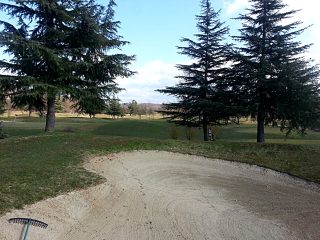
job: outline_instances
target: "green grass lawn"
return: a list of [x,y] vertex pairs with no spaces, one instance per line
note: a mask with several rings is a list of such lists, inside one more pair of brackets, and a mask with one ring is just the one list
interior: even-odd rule
[[295,135],[284,141],[284,134],[277,129],[271,128],[266,128],[268,143],[260,145],[255,143],[255,125],[226,126],[216,129],[217,141],[206,143],[201,141],[201,130],[195,129],[192,141],[186,141],[186,132],[184,127],[178,127],[178,140],[170,139],[172,129],[170,124],[162,120],[140,120],[68,118],[58,118],[56,131],[53,135],[43,133],[44,121],[38,118],[21,118],[14,121],[4,122],[5,130],[10,137],[0,141],[0,215],[14,208],[20,208],[26,204],[30,204],[46,198],[58,195],[64,192],[82,188],[96,184],[104,180],[98,176],[83,169],[82,164],[84,158],[89,155],[95,154],[99,155],[122,151],[137,150],[161,150],[206,156],[213,158],[218,158],[233,161],[238,161],[263,166],[316,182],[320,183],[320,134],[311,132],[303,137]]

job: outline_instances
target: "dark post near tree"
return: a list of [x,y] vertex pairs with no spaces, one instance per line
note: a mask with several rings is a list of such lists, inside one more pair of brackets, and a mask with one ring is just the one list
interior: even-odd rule
[[177,68],[182,72],[182,76],[177,76],[182,82],[173,87],[169,87],[157,91],[177,97],[178,103],[164,104],[164,109],[161,113],[166,114],[172,122],[183,125],[190,126],[201,126],[203,130],[204,141],[208,141],[208,125],[217,123],[220,119],[225,118],[225,109],[223,98],[224,91],[219,87],[220,83],[225,82],[226,77],[228,70],[226,66],[230,45],[223,42],[229,29],[218,19],[219,12],[214,11],[209,0],[201,0],[201,13],[197,18],[197,26],[199,33],[195,34],[196,41],[188,38],[183,38],[182,42],[188,45],[185,47],[178,47],[180,53],[189,57],[193,60],[193,63],[186,65],[178,65]]
[[244,93],[249,111],[257,117],[257,142],[261,143],[265,142],[265,125],[271,123],[276,126],[280,122],[282,129],[304,131],[308,124],[304,121],[298,120],[298,118],[306,120],[311,115],[315,117],[315,108],[317,104],[312,105],[310,101],[313,98],[313,103],[318,102],[319,96],[319,85],[316,80],[319,75],[318,69],[307,61],[300,55],[308,49],[310,45],[302,45],[295,37],[302,33],[306,29],[297,29],[301,22],[285,23],[298,11],[287,11],[282,0],[250,0],[251,6],[246,14],[243,14],[236,18],[242,21],[242,27],[240,30],[240,36],[233,37],[241,44],[237,51],[233,70],[237,73],[238,88]]
[[3,94],[2,96],[0,91],[0,114],[3,114],[5,111],[5,106],[4,108],[5,104],[5,98]]

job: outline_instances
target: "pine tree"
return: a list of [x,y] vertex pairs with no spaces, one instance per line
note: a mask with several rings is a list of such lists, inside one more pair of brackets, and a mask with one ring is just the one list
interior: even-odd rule
[[[52,131],[55,122],[54,107],[54,103],[57,92],[57,88],[61,83],[62,79],[66,74],[67,61],[60,57],[61,51],[66,50],[63,46],[64,37],[67,33],[67,26],[71,24],[71,18],[64,6],[60,2],[54,1],[33,1],[25,2],[12,0],[13,4],[1,3],[0,8],[5,11],[11,16],[19,20],[15,25],[5,22],[1,22],[5,28],[1,33],[1,46],[6,47],[5,52],[9,53],[12,58],[8,61],[1,61],[1,68],[13,74],[15,76],[1,76],[1,82],[3,86],[11,86],[9,90],[14,93],[27,95],[35,93],[46,97],[47,105],[47,112],[46,131]],[[27,21],[31,21],[28,26]],[[33,25],[31,29],[29,25]]]
[[240,35],[234,38],[241,43],[236,56],[236,61],[234,68],[235,73],[234,88],[238,90],[243,94],[240,102],[248,107],[248,112],[257,117],[257,142],[262,143],[265,141],[264,128],[266,124],[270,124],[277,125],[279,121],[283,129],[304,131],[310,123],[310,119],[317,116],[315,108],[316,104],[319,104],[319,86],[316,80],[319,75],[318,69],[301,56],[311,45],[303,45],[294,38],[303,32],[305,28],[298,29],[301,22],[294,21],[286,25],[287,20],[291,18],[298,11],[285,11],[286,5],[280,0],[250,0],[252,6],[248,9],[248,13],[240,15],[239,19],[243,24],[240,30]]
[[270,122],[272,123],[276,121],[280,123],[281,130],[285,130],[287,135],[296,130],[299,133],[304,134],[307,129],[319,126],[320,118],[320,94],[319,69],[311,63],[309,63],[303,59],[297,59],[294,61],[282,63],[281,70],[279,70],[279,79],[281,79],[282,84],[278,89],[277,108],[274,114],[267,118],[267,123]]
[[123,113],[122,107],[118,98],[117,100],[114,96],[111,100],[110,98],[109,105],[107,110],[107,114],[111,115],[114,118],[122,115]]
[[126,77],[134,73],[129,70],[128,66],[134,57],[115,53],[119,49],[126,44],[117,33],[119,22],[113,20],[115,3],[111,0],[106,8],[97,4],[92,0],[79,1],[73,0],[61,1],[57,0],[43,1],[39,0],[25,1],[14,0],[14,4],[0,3],[0,9],[7,11],[9,15],[18,19],[17,26],[2,21],[4,28],[0,36],[0,46],[5,47],[7,53],[14,57],[8,61],[0,61],[0,67],[4,70],[9,71],[15,75],[0,76],[0,87],[6,91],[21,94],[36,93],[45,97],[47,104],[47,110],[46,131],[53,131],[55,124],[55,106],[56,96],[63,95],[74,100],[80,99],[85,95],[93,92],[101,99],[112,93],[120,90],[114,80],[117,76]]
[[133,115],[137,115],[138,113],[139,108],[138,104],[136,100],[132,100],[132,101],[133,102],[129,103],[128,108],[130,116]]
[[96,114],[98,114],[103,113],[106,109],[106,105],[105,101],[97,96],[98,95],[92,94],[94,95],[84,95],[74,104],[72,106],[75,110],[76,112],[81,114],[82,113],[87,114],[91,117],[89,118],[94,118]]
[[178,47],[180,53],[191,58],[194,63],[186,65],[178,65],[177,68],[184,74],[178,77],[182,81],[174,87],[168,87],[159,91],[166,94],[172,95],[178,98],[178,102],[164,105],[165,110],[163,111],[168,117],[170,121],[181,125],[192,126],[202,126],[203,130],[204,140],[208,142],[208,125],[220,123],[220,120],[228,118],[226,110],[227,109],[224,101],[225,89],[220,87],[222,82],[225,82],[228,71],[226,64],[228,60],[228,53],[231,46],[224,43],[225,36],[228,32],[228,28],[218,19],[219,12],[214,11],[209,0],[201,0],[201,14],[196,17],[198,22],[197,26],[199,33],[195,35],[196,41],[188,38],[183,38],[182,42],[188,45],[185,47]]

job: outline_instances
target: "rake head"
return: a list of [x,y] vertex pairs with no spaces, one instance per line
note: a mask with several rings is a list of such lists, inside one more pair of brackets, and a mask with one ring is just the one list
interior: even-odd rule
[[7,221],[9,221],[9,223],[15,223],[22,224],[26,225],[27,224],[34,226],[43,228],[47,228],[48,224],[45,223],[41,221],[33,219],[27,218],[11,218]]

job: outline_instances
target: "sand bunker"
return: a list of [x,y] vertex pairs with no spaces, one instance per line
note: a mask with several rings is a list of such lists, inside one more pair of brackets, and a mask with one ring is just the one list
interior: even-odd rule
[[186,155],[163,152],[145,151],[147,152],[132,152],[103,157],[96,157],[87,162],[85,167],[102,175],[107,179],[106,183],[84,190],[71,193],[43,201],[27,207],[23,210],[11,212],[0,218],[0,239],[18,239],[21,231],[21,225],[13,225],[6,222],[9,217],[33,217],[47,222],[50,226],[46,229],[31,228],[28,238],[34,240],[86,240],[90,239],[99,240],[117,240],[128,239],[132,240],[157,239],[173,240],[180,239],[209,239],[256,240],[270,239],[285,240],[320,239],[320,196],[319,185],[307,183],[273,171],[247,165]]

